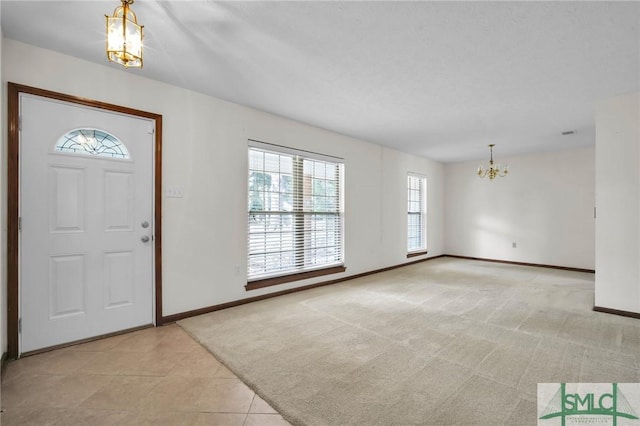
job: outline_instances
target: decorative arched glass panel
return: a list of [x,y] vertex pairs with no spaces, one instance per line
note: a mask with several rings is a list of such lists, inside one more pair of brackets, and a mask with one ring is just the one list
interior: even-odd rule
[[69,132],[61,137],[56,144],[54,150],[58,152],[92,156],[122,159],[129,159],[130,155],[125,145],[117,138],[113,135],[102,130],[86,128],[81,128]]

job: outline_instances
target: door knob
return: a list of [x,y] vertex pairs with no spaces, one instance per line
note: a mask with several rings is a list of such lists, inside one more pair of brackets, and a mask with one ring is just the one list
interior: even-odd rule
[[146,243],[150,240],[149,236],[145,235],[141,237],[141,241],[144,243]]

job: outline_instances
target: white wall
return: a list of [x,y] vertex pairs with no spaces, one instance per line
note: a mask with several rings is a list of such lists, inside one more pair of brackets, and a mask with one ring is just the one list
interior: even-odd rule
[[[479,161],[449,164],[445,165],[445,253],[466,256],[579,268],[594,269],[595,261],[595,226],[593,217],[595,178],[594,148],[568,150],[505,158],[501,157],[497,146],[494,157],[496,161],[510,166],[510,173],[505,177],[492,180],[478,178],[475,172],[480,164],[486,165],[488,161]],[[487,160],[490,152],[487,147]],[[511,246],[515,241],[516,249]]]
[[[380,222],[384,247],[383,258],[392,260],[390,264],[399,264],[406,260],[407,233],[405,227],[401,228],[398,224],[404,225],[407,221],[407,172],[413,172],[427,176],[427,250],[430,256],[444,253],[443,248],[444,234],[444,179],[439,178],[444,172],[444,165],[419,157],[413,156],[389,149],[383,149],[382,166],[383,171],[381,185],[384,196],[380,209],[381,213]],[[397,187],[403,187],[405,191],[397,191]],[[388,224],[396,224],[395,226],[388,226]],[[405,251],[400,250],[401,246]]]
[[[126,71],[110,65],[95,64],[6,39],[3,52],[3,80],[163,114],[163,186],[181,186],[185,198],[163,198],[163,314],[168,315],[381,268],[412,260],[406,258],[406,173],[410,171],[425,174],[429,182],[429,256],[441,255],[443,247],[442,217],[443,193],[443,166],[432,161],[404,154],[369,143],[155,81],[138,77],[135,70]],[[343,274],[292,283],[246,292],[246,254],[247,138],[338,156],[345,158],[346,260],[347,271]],[[236,265],[244,272],[235,273]]]
[[632,94],[601,101],[596,106],[596,193],[597,201],[595,306],[640,313],[640,106],[640,94]]

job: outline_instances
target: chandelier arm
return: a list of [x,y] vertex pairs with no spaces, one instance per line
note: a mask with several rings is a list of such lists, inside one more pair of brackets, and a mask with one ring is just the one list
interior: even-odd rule
[[480,168],[477,172],[477,174],[480,178],[484,178],[488,176],[490,177],[491,175],[490,169],[488,169],[484,170]]

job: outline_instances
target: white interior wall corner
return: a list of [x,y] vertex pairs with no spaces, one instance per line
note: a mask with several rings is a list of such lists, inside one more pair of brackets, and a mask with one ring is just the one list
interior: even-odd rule
[[445,253],[465,256],[590,269],[594,269],[595,259],[595,225],[593,217],[595,174],[594,148],[582,148],[502,158],[497,158],[500,162],[510,164],[510,172],[506,177],[493,180],[477,178],[476,172],[479,161],[445,165]]

